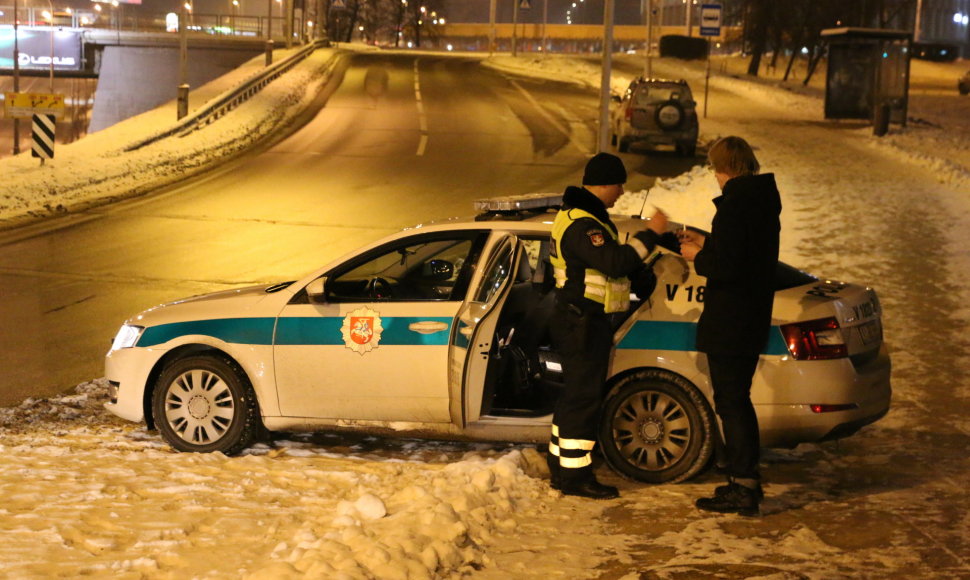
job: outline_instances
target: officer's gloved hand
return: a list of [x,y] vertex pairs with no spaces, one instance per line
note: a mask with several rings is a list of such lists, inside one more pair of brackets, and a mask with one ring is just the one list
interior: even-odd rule
[[667,232],[659,237],[657,244],[673,252],[678,253],[680,252],[680,242],[677,236],[674,232]]
[[660,236],[655,232],[649,229],[637,232],[633,236],[645,246],[648,252],[652,252],[660,240]]
[[631,289],[641,301],[649,298],[652,294],[657,284],[657,280],[656,276],[651,268],[642,268],[630,276],[631,285]]

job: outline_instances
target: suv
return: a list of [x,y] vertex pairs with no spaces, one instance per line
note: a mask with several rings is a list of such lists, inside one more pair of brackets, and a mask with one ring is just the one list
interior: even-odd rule
[[691,90],[685,80],[647,79],[639,78],[632,81],[623,97],[615,97],[611,116],[612,142],[620,152],[626,152],[633,143],[648,145],[672,145],[682,155],[691,156],[695,154],[698,135],[698,120]]

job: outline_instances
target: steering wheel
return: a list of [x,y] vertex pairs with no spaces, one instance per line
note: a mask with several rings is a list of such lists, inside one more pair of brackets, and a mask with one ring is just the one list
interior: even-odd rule
[[375,277],[368,282],[365,290],[369,297],[375,299],[382,299],[392,297],[393,292],[391,284],[386,279],[379,277]]

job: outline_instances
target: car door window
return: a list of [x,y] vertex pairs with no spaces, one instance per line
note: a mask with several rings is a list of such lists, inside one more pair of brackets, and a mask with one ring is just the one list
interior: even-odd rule
[[507,240],[495,253],[483,276],[482,281],[474,299],[475,302],[490,304],[496,293],[500,291],[511,274],[515,253],[515,246]]
[[334,274],[327,283],[327,298],[328,302],[459,300],[464,299],[464,292],[480,248],[482,236],[474,232],[450,237],[439,236],[411,238],[368,254],[361,260]]

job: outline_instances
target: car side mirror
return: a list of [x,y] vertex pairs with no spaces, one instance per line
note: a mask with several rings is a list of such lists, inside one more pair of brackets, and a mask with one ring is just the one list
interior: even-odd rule
[[618,95],[611,95],[610,100],[614,103],[620,103],[622,102],[622,98]]
[[446,260],[437,259],[433,259],[424,263],[422,269],[422,277],[427,280],[434,281],[446,281],[452,279],[454,272],[454,265],[450,262]]
[[326,297],[326,291],[327,277],[324,276],[311,281],[305,288],[310,303],[324,304],[327,302]]

